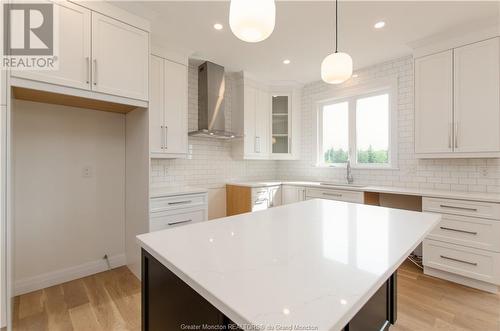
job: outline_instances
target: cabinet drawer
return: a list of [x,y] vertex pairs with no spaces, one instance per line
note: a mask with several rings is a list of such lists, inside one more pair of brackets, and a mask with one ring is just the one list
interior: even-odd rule
[[160,212],[152,213],[150,217],[150,231],[156,231],[174,227],[179,226],[191,224],[199,222],[206,220],[206,209],[202,208],[203,209],[191,209],[180,212]]
[[494,284],[500,284],[500,253],[491,252],[470,248],[455,245],[432,240],[426,239],[423,246],[423,264],[427,267],[433,268]]
[[468,216],[484,218],[500,220],[500,204],[476,201],[456,200],[451,199],[429,198],[424,197],[422,200],[422,207],[423,211],[437,212],[440,213]]
[[361,192],[342,190],[324,189],[306,188],[306,199],[318,198],[341,201],[357,203],[363,203],[364,199],[364,194]]
[[172,210],[207,205],[207,194],[193,194],[191,195],[181,195],[165,197],[157,198],[152,198],[150,202],[150,208],[151,212],[155,212],[167,210]]
[[476,248],[500,252],[500,222],[486,219],[475,218],[453,215],[443,214],[442,219],[438,226],[429,234],[428,238],[440,241]]

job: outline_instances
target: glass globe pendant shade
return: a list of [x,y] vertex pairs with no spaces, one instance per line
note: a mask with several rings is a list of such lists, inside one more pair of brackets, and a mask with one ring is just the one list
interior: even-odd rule
[[322,62],[321,67],[321,76],[323,80],[327,83],[332,84],[339,84],[347,80],[352,76],[353,68],[353,64],[351,56],[346,53],[337,52],[327,56]]
[[274,29],[276,8],[274,0],[231,0],[230,6],[229,19],[230,27],[235,36],[244,41],[253,43],[262,41],[270,36]]

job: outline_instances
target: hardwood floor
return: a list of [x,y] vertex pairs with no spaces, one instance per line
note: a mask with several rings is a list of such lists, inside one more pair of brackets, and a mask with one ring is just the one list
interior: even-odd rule
[[[14,327],[15,331],[26,330],[55,330],[59,331],[74,330],[140,330],[140,283],[125,266],[116,269],[20,296],[15,298],[14,317]],[[410,263],[405,263],[398,271],[398,320],[396,325],[391,327],[391,331],[435,331],[439,330],[458,331],[500,331],[500,295],[487,293],[423,275],[419,269]]]
[[140,330],[140,283],[127,267],[120,267],[112,270],[34,292],[16,297],[14,301],[14,307],[13,326],[15,331],[42,330],[58,331],[81,330],[97,331],[102,330]]

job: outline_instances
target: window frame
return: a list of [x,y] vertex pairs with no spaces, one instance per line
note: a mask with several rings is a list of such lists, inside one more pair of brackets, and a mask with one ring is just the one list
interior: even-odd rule
[[[335,103],[348,102],[348,152],[351,163],[351,167],[355,169],[382,169],[391,170],[398,169],[397,128],[397,77],[388,79],[380,80],[375,83],[343,88],[333,88],[325,94],[317,96],[315,104],[316,108],[316,154],[315,159],[316,163],[316,167],[333,168],[345,168],[347,163],[340,163],[328,164],[324,162],[323,149],[323,107]],[[388,93],[389,103],[389,132],[388,143],[389,147],[387,164],[370,164],[358,163],[357,158],[356,100],[375,96]]]

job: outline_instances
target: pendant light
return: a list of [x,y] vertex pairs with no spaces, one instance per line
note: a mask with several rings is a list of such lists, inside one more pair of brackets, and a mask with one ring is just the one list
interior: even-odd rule
[[253,43],[262,41],[269,37],[274,30],[276,9],[274,0],[231,0],[229,15],[229,22],[232,32],[240,39],[244,41]]
[[335,52],[329,55],[322,61],[321,68],[321,76],[323,80],[327,83],[332,84],[339,84],[347,80],[352,76],[353,66],[352,60],[351,56],[346,53],[338,52],[338,0],[335,0]]

